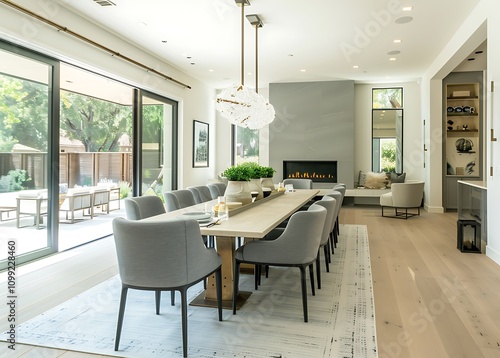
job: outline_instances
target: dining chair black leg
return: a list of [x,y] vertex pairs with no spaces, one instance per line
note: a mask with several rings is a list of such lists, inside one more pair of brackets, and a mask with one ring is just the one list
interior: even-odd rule
[[175,306],[175,290],[172,290],[171,293],[171,306]]
[[187,357],[187,336],[188,332],[187,321],[187,288],[183,286],[180,290],[181,296],[181,305],[182,325],[182,329],[183,351],[183,357]]
[[314,271],[313,264],[310,264],[309,266],[309,270],[311,285],[312,295],[315,296],[315,292],[314,277]]
[[234,267],[233,282],[233,300],[232,305],[233,311],[233,315],[236,314],[236,310],[237,296],[238,292],[239,278],[240,262],[236,260],[235,263]]
[[260,265],[256,264],[255,263],[254,270],[254,286],[255,290],[258,290],[258,285],[260,284],[259,280],[260,270]]
[[118,351],[122,328],[126,303],[128,288],[129,287],[123,286],[122,287],[120,301],[118,318],[116,335],[115,340],[115,344],[114,351]]
[[215,274],[216,278],[216,283],[217,299],[218,311],[219,321],[222,321],[222,277],[221,268],[219,268],[216,272]]
[[330,234],[330,241],[332,255],[334,252],[334,234],[333,234],[335,231],[335,227],[334,229]]
[[325,245],[324,248],[325,263],[326,267],[326,272],[329,272],[329,257],[328,253],[329,249],[328,245]]
[[316,260],[316,265],[317,281],[317,285],[318,289],[321,289],[321,278],[320,261],[320,254],[318,249],[318,252]]
[[301,282],[302,300],[303,306],[304,322],[308,322],[307,302],[307,295],[306,278],[305,267],[301,265],[300,269],[301,273]]
[[160,313],[160,306],[161,296],[161,292],[160,290],[156,290],[155,293],[156,312],[157,315],[161,314]]

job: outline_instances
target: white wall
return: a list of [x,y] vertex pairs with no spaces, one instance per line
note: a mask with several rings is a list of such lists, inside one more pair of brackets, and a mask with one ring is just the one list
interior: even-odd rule
[[422,123],[420,109],[420,85],[415,82],[402,83],[364,84],[355,84],[354,89],[355,93],[354,140],[355,144],[354,167],[354,179],[357,180],[359,170],[370,171],[372,167],[372,162],[371,158],[372,154],[371,142],[372,120],[372,88],[403,87],[403,93],[404,120],[403,127],[403,169],[407,174],[407,179],[414,180],[422,180],[424,175],[423,168]]
[[[488,227],[488,242],[486,254],[500,265],[500,222],[498,219],[500,216],[500,208],[497,201],[500,197],[500,1],[488,1],[488,49],[487,94],[487,138],[490,139],[490,130],[494,130],[494,136],[499,139],[496,142],[488,140],[487,147],[488,154],[487,161],[487,168],[493,167],[493,176],[487,176],[488,196],[488,219],[487,223]],[[490,82],[494,81],[494,92],[491,92]]]
[[[215,176],[215,124],[214,93],[208,86],[180,71],[158,58],[154,57],[111,34],[106,32],[50,1],[38,1],[24,0],[15,2],[38,14],[89,38],[190,86],[192,89],[187,89],[159,77],[83,42],[50,26],[1,4],[2,21],[0,23],[0,38],[67,62],[117,79],[134,86],[154,92],[179,102],[179,188],[206,182],[207,178]],[[192,124],[194,119],[210,123],[210,168],[192,168]]]

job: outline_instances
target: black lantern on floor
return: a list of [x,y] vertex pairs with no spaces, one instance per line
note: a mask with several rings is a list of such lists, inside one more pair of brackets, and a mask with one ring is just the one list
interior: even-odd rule
[[479,222],[472,220],[457,220],[457,248],[462,252],[481,253],[481,226]]

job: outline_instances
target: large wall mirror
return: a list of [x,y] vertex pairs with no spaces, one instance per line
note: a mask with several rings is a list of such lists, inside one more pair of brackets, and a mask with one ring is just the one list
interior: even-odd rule
[[402,104],[403,92],[403,88],[378,88],[372,90],[372,171],[377,172],[390,172],[403,173],[403,109]]

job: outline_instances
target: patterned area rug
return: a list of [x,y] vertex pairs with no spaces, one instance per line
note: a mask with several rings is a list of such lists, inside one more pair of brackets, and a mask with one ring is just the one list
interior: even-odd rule
[[[326,272],[322,260],[322,290],[316,290],[316,296],[311,296],[308,282],[309,323],[304,323],[301,302],[299,272],[297,268],[270,268],[269,278],[263,278],[259,291],[253,291],[253,277],[242,274],[240,289],[253,292],[249,299],[235,315],[224,309],[222,322],[217,321],[217,309],[188,306],[188,353],[190,357],[244,357],[251,358],[274,357],[337,357],[376,358],[377,352],[371,271],[367,232],[366,227],[361,225],[342,225],[338,245],[332,258],[330,273]],[[154,292],[129,290],[126,312],[119,352],[113,351],[120,286],[119,277],[115,277],[91,289],[19,326],[17,342],[55,348],[125,357],[167,357],[182,356],[180,297],[176,297],[176,306],[170,306],[170,293],[163,293],[161,315],[154,314]],[[201,284],[190,288],[190,299],[195,297],[204,289]]]

